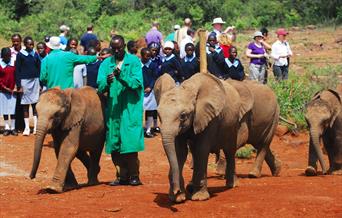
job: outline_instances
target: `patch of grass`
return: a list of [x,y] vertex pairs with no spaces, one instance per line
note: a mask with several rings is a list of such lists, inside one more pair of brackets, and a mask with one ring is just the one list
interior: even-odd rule
[[246,144],[246,145],[238,149],[235,156],[238,158],[243,159],[250,159],[254,156],[253,155],[256,151],[252,145]]

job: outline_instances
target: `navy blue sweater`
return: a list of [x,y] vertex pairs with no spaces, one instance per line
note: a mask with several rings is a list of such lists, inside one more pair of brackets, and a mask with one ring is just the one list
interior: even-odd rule
[[148,63],[143,65],[142,70],[143,76],[144,88],[150,87],[149,88],[153,89],[155,82],[158,76],[158,67],[156,63],[151,61],[151,62]]
[[199,61],[197,57],[195,57],[190,61],[189,61],[186,56],[185,58],[181,59],[181,66],[182,70],[181,75],[182,83],[185,80],[190,78],[194,74],[199,72]]
[[226,77],[225,68],[224,64],[225,64],[224,56],[222,50],[219,52],[213,52],[209,54],[207,54],[207,61],[208,65],[207,67],[209,72],[216,76],[217,77],[222,79]]
[[21,51],[17,54],[16,61],[15,66],[16,64],[16,83],[17,87],[21,87],[21,80],[24,79],[39,78],[40,76],[40,61],[37,55],[35,55],[32,51],[33,55],[33,56],[30,54],[26,54],[28,53],[24,50],[25,51]]
[[244,68],[239,59],[236,59],[232,60],[226,59],[225,68],[226,75],[225,75],[224,79],[226,79],[230,78],[236,80],[243,80],[245,76],[244,72]]
[[161,66],[161,74],[168,73],[175,81],[176,82],[181,82],[181,77],[182,71],[181,66],[179,60],[175,57],[177,56],[174,56],[168,60],[165,59]]
[[87,73],[87,85],[90,86],[94,88],[98,88],[97,82],[98,72],[100,65],[103,62],[99,61],[95,61],[97,62],[91,63],[86,65]]

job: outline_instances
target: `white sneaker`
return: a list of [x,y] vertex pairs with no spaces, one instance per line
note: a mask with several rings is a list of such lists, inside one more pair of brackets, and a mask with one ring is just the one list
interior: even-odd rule
[[23,136],[29,136],[30,134],[30,129],[29,128],[25,128],[25,130],[23,132]]

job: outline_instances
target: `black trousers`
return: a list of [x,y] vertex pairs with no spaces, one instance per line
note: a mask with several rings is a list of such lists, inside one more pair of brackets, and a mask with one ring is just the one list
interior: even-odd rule
[[113,152],[111,153],[112,161],[116,169],[116,175],[118,179],[124,181],[128,181],[130,178],[139,177],[139,170],[140,162],[138,158],[138,152],[129,153],[125,154],[121,154],[118,152]]

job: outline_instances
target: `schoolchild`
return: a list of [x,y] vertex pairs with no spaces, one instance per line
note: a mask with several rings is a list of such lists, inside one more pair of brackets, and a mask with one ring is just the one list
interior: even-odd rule
[[138,51],[138,47],[136,41],[131,40],[127,42],[127,49],[130,54],[136,55]]
[[11,52],[10,48],[2,48],[1,52],[0,67],[0,117],[2,114],[4,119],[5,125],[5,129],[3,133],[4,136],[12,135],[17,136],[18,134],[15,128],[15,114],[16,104],[15,81],[15,69],[14,62],[11,58]]
[[22,48],[22,38],[20,34],[13,34],[11,37],[12,47],[10,48],[11,50],[11,57],[12,61],[16,62],[16,57],[18,53],[19,53]]
[[209,72],[222,80],[225,76],[224,67],[224,55],[222,50],[217,40],[216,34],[212,33],[211,33],[208,38],[206,47],[207,59],[208,66],[207,67]]
[[181,81],[181,76],[182,72],[180,63],[176,56],[173,53],[174,47],[174,43],[170,41],[166,41],[168,42],[165,42],[163,51],[164,55],[162,62],[161,69],[161,74],[167,73],[175,80],[176,84],[179,84]]
[[16,62],[16,84],[20,89],[23,93],[21,103],[23,105],[25,128],[22,135],[27,136],[30,134],[29,121],[29,106],[31,105],[33,113],[34,127],[33,134],[36,134],[37,122],[37,117],[36,104],[38,101],[40,90],[39,78],[40,74],[40,60],[35,55],[35,51],[33,50],[34,46],[34,40],[28,36],[23,39],[24,43],[25,49],[21,50],[17,55]]
[[35,54],[40,61],[47,56],[46,49],[47,47],[45,43],[43,42],[38,42],[36,46],[36,50],[37,49]]
[[[88,86],[90,86],[96,89],[98,88],[97,81],[98,73],[100,65],[102,62],[101,60],[97,60],[97,61],[92,63],[86,64],[86,79],[87,77],[86,84]],[[96,55],[96,49],[93,47],[89,47],[87,51],[87,55]]]
[[[141,49],[141,57],[143,77],[144,87],[144,102],[143,104],[145,112],[145,137],[150,138],[154,137],[154,133],[159,132],[160,132],[160,130],[158,126],[157,117],[157,105],[153,90],[156,79],[157,70],[157,65],[153,62],[151,60],[151,52],[148,48],[145,48]],[[152,121],[154,126],[152,129]]]
[[237,49],[235,46],[231,46],[229,49],[229,58],[225,58],[225,72],[227,73],[224,79],[232,78],[231,79],[242,81],[245,77],[244,68],[240,61],[237,57]]
[[162,57],[160,55],[160,45],[157,43],[153,42],[149,44],[148,47],[151,52],[151,61],[157,65],[158,67],[157,77],[159,77],[161,75],[161,71]]
[[193,43],[187,43],[185,46],[185,53],[186,53],[185,57],[181,59],[181,66],[182,70],[181,79],[182,83],[185,80],[190,78],[194,74],[199,72],[199,61],[194,51],[195,51],[195,47]]

